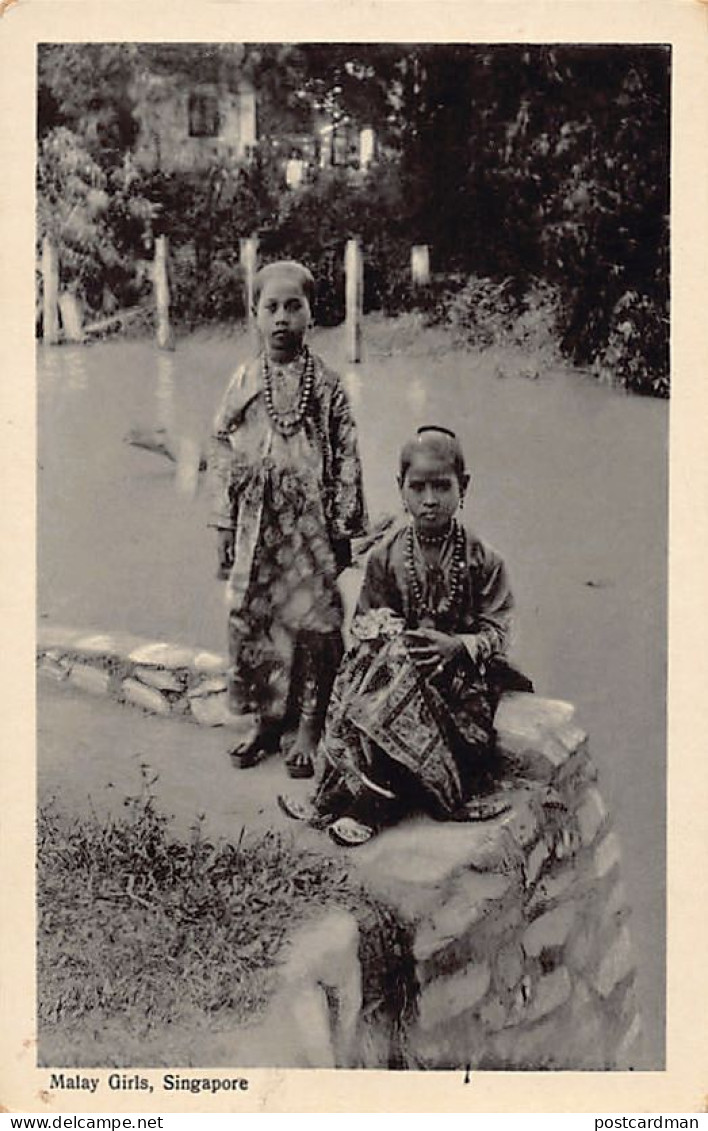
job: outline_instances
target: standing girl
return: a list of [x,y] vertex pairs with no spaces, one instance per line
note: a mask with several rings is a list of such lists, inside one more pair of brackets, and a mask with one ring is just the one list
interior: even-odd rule
[[228,578],[230,676],[228,693],[232,712],[251,717],[251,731],[230,751],[235,765],[242,768],[255,764],[263,754],[276,750],[286,729],[296,733],[285,763],[292,777],[310,777],[334,675],[342,653],[342,603],[335,579],[351,562],[351,539],[365,533],[366,517],[355,423],[340,378],[305,345],[315,286],[311,273],[299,263],[284,260],[262,268],[254,279],[254,302],[262,351],[235,372],[215,421],[211,463],[215,486],[214,524],[218,531],[220,576]]

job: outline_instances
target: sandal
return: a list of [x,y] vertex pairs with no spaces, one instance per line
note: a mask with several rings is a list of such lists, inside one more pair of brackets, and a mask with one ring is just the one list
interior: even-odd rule
[[312,803],[306,800],[299,800],[290,796],[278,794],[277,797],[277,803],[282,812],[291,819],[307,823],[317,820],[319,815]]
[[315,772],[313,763],[308,757],[307,760],[296,760],[296,757],[291,751],[285,759],[286,772],[291,779],[308,779],[313,777]]
[[280,735],[275,732],[259,732],[244,746],[235,746],[228,752],[234,769],[244,770],[255,766],[267,756],[276,752],[279,747]]
[[334,822],[328,829],[329,835],[334,842],[345,847],[356,847],[366,843],[376,834],[374,829],[361,823],[350,817],[343,817]]
[[313,777],[315,772],[312,763],[290,763],[286,762],[286,772],[291,779],[308,779]]
[[332,820],[331,815],[324,814],[318,811],[312,803],[306,800],[300,801],[287,795],[277,795],[277,802],[282,812],[291,819],[305,823],[314,829],[324,830]]
[[472,821],[488,821],[511,811],[511,804],[498,798],[491,797],[474,799],[468,802],[461,811],[461,820]]

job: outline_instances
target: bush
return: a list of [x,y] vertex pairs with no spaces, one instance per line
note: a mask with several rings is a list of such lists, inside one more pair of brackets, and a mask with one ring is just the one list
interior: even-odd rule
[[595,360],[592,371],[601,379],[611,384],[618,384],[630,391],[667,398],[669,394],[669,361],[668,312],[661,309],[657,300],[633,290],[626,292],[616,304],[612,312],[607,343]]
[[511,279],[497,280],[472,276],[465,281],[454,277],[446,287],[443,282],[429,298],[428,322],[445,326],[451,329],[456,344],[485,349],[491,347],[514,347],[530,354],[553,354],[557,352],[561,301],[557,289],[540,280],[532,280],[527,290],[520,293]]

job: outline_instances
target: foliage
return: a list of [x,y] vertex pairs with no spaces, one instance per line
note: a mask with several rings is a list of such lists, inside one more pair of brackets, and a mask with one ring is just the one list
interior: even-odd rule
[[668,320],[667,313],[657,306],[656,300],[629,290],[618,301],[612,313],[607,343],[595,358],[593,370],[599,378],[611,384],[618,384],[633,392],[649,393],[666,398],[669,394]]
[[440,304],[435,321],[439,321],[451,328],[458,343],[484,348],[509,345],[526,349],[530,354],[552,350],[558,339],[558,323],[560,315],[560,298],[557,290],[540,280],[532,280],[528,290],[519,295],[511,279],[497,281],[471,276],[460,289],[446,294]]
[[[667,389],[669,49],[658,45],[256,44],[184,44],[43,45],[39,58],[39,132],[44,156],[47,136],[69,143],[92,165],[84,190],[67,174],[65,191],[76,209],[65,234],[71,278],[96,301],[102,276],[110,293],[128,294],[129,254],[136,255],[138,196],[156,209],[173,245],[176,315],[187,322],[238,316],[241,308],[237,252],[239,238],[258,231],[264,256],[287,255],[305,259],[319,279],[319,321],[333,324],[343,316],[342,251],[347,235],[359,235],[366,253],[365,306],[391,312],[422,308],[436,319],[461,279],[487,280],[500,299],[502,322],[507,298],[518,304],[540,278],[559,292],[558,327],[563,349],[576,362],[614,368],[615,378],[629,388],[665,394]],[[123,191],[115,180],[140,131],[139,89],[153,75],[168,100],[197,73],[200,80],[234,86],[245,79],[256,87],[261,138],[313,131],[316,115],[375,128],[380,146],[379,160],[369,174],[329,169],[295,193],[285,189],[275,157],[265,141],[257,162],[237,173],[218,161],[202,174],[144,174],[130,202],[91,214],[89,192],[106,192],[110,202]],[[408,283],[408,257],[412,243],[430,243],[437,282],[425,293]],[[149,242],[152,227],[146,217],[142,236]],[[618,328],[629,322],[637,331],[630,335]]]
[[135,301],[146,289],[143,235],[152,213],[150,203],[140,192],[137,176],[128,161],[106,172],[94,159],[80,138],[66,127],[60,126],[47,133],[41,143],[37,166],[38,198],[38,240],[48,234],[58,245],[60,265],[60,280],[64,286],[81,296],[90,309],[107,313]]

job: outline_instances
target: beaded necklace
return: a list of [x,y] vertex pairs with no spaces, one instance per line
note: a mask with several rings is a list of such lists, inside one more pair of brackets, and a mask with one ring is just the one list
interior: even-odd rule
[[[407,528],[404,554],[409,596],[409,605],[421,614],[421,619],[427,614],[430,618],[447,617],[460,601],[465,565],[465,535],[463,529],[454,519],[443,540],[443,544],[450,538],[454,538],[454,544],[449,593],[438,603],[436,608],[431,608],[424,598],[422,587],[415,568],[415,547],[417,542],[421,558],[425,564],[426,573],[432,572],[425,561],[420,545],[423,540],[416,533],[412,524]],[[439,567],[434,567],[441,573]]]
[[296,408],[282,411],[275,408],[273,394],[273,380],[269,359],[264,352],[262,364],[264,383],[264,394],[267,411],[273,425],[280,434],[285,437],[293,436],[300,428],[306,413],[312,393],[314,381],[314,362],[309,349],[305,346],[303,350],[303,366],[300,378],[300,393]]

